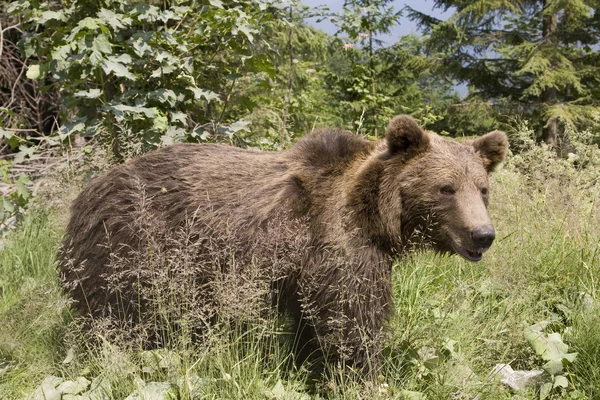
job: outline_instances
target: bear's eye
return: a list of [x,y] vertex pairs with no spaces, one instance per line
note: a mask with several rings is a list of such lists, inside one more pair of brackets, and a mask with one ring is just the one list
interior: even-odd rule
[[485,196],[488,195],[488,188],[481,188],[481,194]]
[[445,185],[440,188],[440,192],[443,194],[448,195],[452,195],[456,193],[455,189],[451,186],[449,185]]

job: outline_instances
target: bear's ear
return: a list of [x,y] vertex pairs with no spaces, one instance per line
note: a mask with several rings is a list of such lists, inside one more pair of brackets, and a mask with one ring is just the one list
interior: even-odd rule
[[498,164],[504,161],[508,148],[508,140],[507,136],[504,132],[496,130],[492,132],[488,133],[474,141],[472,145],[483,161],[485,167],[488,172],[493,171]]
[[422,130],[413,118],[407,115],[398,115],[389,122],[386,133],[386,139],[390,155],[404,154],[409,158],[426,151],[429,146],[430,140],[428,134]]

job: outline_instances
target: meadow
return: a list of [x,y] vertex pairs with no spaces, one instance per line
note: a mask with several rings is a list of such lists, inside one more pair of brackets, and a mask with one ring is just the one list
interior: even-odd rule
[[594,399],[600,399],[600,207],[599,156],[597,146],[579,144],[577,158],[560,159],[530,139],[532,133],[526,127],[511,133],[511,146],[518,149],[493,176],[490,213],[497,229],[497,240],[481,262],[472,264],[455,256],[440,256],[426,250],[396,261],[394,268],[394,295],[396,311],[385,337],[384,366],[376,382],[366,382],[348,374],[342,365],[325,365],[328,378],[314,372],[311,364],[295,366],[290,357],[291,336],[284,319],[275,315],[261,316],[245,324],[219,323],[198,343],[188,341],[183,332],[170,348],[143,352],[108,326],[85,335],[59,285],[55,257],[67,220],[69,202],[85,182],[74,185],[74,179],[57,174],[43,178],[43,188],[25,216],[22,226],[5,238],[0,260],[0,399],[121,399],[134,394],[129,399]]

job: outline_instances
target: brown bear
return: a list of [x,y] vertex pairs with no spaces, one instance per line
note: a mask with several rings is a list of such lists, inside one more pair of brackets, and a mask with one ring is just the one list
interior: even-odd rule
[[[263,272],[253,278],[267,281],[281,311],[289,313],[299,324],[303,341],[326,351],[330,358],[344,359],[361,369],[376,366],[382,327],[392,312],[391,275],[392,259],[416,247],[427,245],[440,252],[456,253],[471,261],[478,261],[493,242],[495,233],[486,210],[489,196],[488,175],[505,157],[508,145],[506,134],[494,130],[470,143],[459,143],[422,130],[410,116],[396,116],[388,125],[385,140],[372,142],[342,130],[317,130],[305,136],[289,149],[281,152],[261,152],[214,144],[182,144],[163,148],[119,166],[92,182],[75,200],[59,260],[62,279],[80,313],[92,317],[115,317],[135,324],[145,319],[152,300],[142,289],[153,284],[145,279],[144,270],[155,268],[135,263],[151,254],[169,254],[152,265],[169,270],[167,280],[181,280],[196,289],[193,302],[215,303],[213,286],[224,276],[244,275],[251,264]],[[192,267],[184,274],[178,264],[184,257]],[[185,257],[169,250],[185,249]],[[148,225],[159,235],[149,234]]]

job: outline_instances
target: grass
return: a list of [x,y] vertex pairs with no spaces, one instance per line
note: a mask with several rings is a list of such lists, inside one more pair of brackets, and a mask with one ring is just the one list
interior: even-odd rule
[[[73,380],[81,376],[109,384],[113,398],[122,398],[152,382],[169,382],[179,398],[250,399],[276,398],[281,399],[321,398],[336,399],[369,398],[417,398],[422,395],[429,399],[512,399],[515,393],[489,377],[495,364],[509,364],[516,370],[541,369],[545,361],[535,353],[522,332],[526,327],[549,319],[554,321],[546,330],[559,333],[571,352],[579,352],[575,362],[564,367],[569,387],[552,389],[549,398],[600,399],[600,269],[600,187],[582,187],[577,180],[556,176],[549,179],[521,173],[510,164],[494,176],[491,212],[499,237],[483,262],[472,264],[455,257],[440,256],[428,252],[411,255],[394,266],[394,291],[396,311],[386,338],[384,370],[379,382],[365,385],[331,366],[337,379],[313,382],[307,369],[292,367],[285,323],[273,317],[259,319],[243,326],[217,325],[199,345],[183,341],[172,351],[138,352],[108,335],[93,344],[80,334],[70,315],[67,301],[59,289],[54,257],[61,233],[63,209],[32,211],[21,229],[10,236],[0,258],[0,398],[13,399],[27,396],[50,374]],[[517,394],[524,399],[539,399],[539,384]]]
[[63,352],[62,336],[67,328],[67,303],[58,287],[58,281],[55,266],[55,257],[60,231],[52,228],[50,216],[46,211],[28,215],[21,229],[11,236],[0,254],[0,353],[0,366],[4,369],[0,376],[0,397],[14,398],[33,388],[59,362]]

